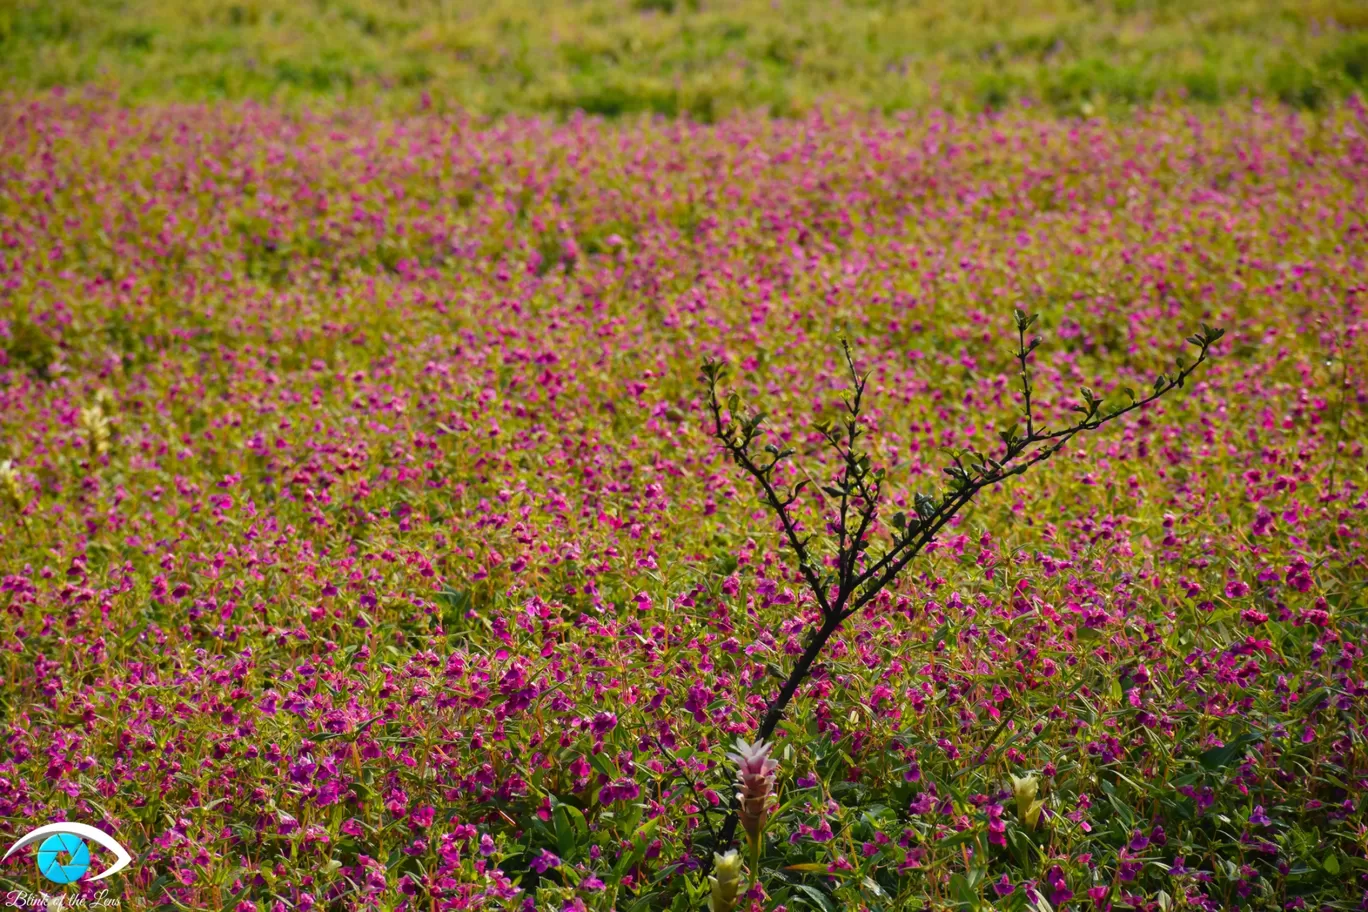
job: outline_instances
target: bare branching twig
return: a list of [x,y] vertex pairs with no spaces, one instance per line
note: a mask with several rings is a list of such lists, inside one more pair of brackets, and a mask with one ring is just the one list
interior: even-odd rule
[[[869,377],[860,373],[847,343],[841,345],[851,378],[851,393],[843,400],[844,412],[837,420],[820,420],[814,427],[838,458],[838,470],[830,483],[819,487],[835,504],[827,536],[805,534],[794,510],[808,481],[781,492],[776,470],[794,455],[795,450],[764,443],[764,412],[747,412],[735,391],[720,400],[719,383],[725,375],[724,365],[710,359],[701,366],[714,438],[757,487],[761,502],[776,515],[787,545],[794,553],[798,570],[820,610],[822,620],[768,708],[756,734],[758,740],[768,740],[829,639],[847,619],[860,611],[897,580],[898,576],[981,491],[1021,475],[1060,452],[1075,437],[1146,406],[1184,384],[1209,357],[1211,347],[1225,332],[1205,325],[1186,340],[1199,350],[1195,362],[1179,357],[1175,376],[1159,375],[1148,393],[1140,397],[1127,387],[1127,402],[1110,406],[1085,386],[1073,410],[1081,417],[1066,427],[1048,431],[1036,418],[1029,357],[1041,341],[1027,336],[1038,315],[1015,311],[1024,432],[1020,422],[1000,433],[1002,448],[994,457],[967,451],[954,456],[944,470],[950,481],[940,493],[914,493],[912,513],[897,512],[889,521],[888,540],[872,555],[871,533],[881,517],[886,476],[859,443],[866,433],[860,422]],[[715,850],[723,851],[734,839],[737,819],[734,811],[726,821]],[[834,557],[835,572],[826,567],[826,557]]]

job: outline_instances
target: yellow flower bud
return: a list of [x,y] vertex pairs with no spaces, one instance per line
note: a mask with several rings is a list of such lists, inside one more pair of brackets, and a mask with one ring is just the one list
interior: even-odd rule
[[1011,775],[1011,783],[1019,817],[1029,830],[1034,830],[1037,825],[1044,802],[1037,799],[1039,788],[1039,778],[1033,774],[1023,777]]
[[742,858],[736,850],[732,849],[724,855],[714,855],[714,873],[709,879],[711,886],[711,895],[709,904],[710,912],[731,912],[735,908],[738,897],[744,886],[741,876]]
[[1025,823],[1028,829],[1033,831],[1037,827],[1044,804],[1043,800],[1037,799],[1031,803],[1023,817]]
[[110,432],[108,419],[98,403],[89,407],[81,408],[79,415],[80,424],[87,437],[88,444],[94,456],[102,455],[108,451]]
[[23,503],[22,491],[18,474],[11,460],[0,461],[0,492],[10,503],[15,509],[19,509]]

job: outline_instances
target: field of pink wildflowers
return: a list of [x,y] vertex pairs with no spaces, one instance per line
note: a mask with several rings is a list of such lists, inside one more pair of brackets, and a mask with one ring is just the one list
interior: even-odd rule
[[[135,858],[118,877],[64,888],[70,898],[109,889],[124,907],[227,910],[706,909],[714,840],[735,793],[734,740],[751,736],[817,612],[756,493],[710,438],[699,363],[713,357],[814,474],[833,467],[812,424],[840,403],[843,334],[868,381],[870,443],[902,500],[943,487],[944,448],[993,449],[1019,412],[1012,309],[1040,313],[1035,409],[1045,422],[1065,423],[1082,384],[1110,399],[1151,386],[1201,320],[1227,329],[1209,365],[1173,395],[1078,442],[1018,482],[989,491],[826,649],[774,735],[775,799],[755,858],[743,845],[739,909],[1362,909],[1368,907],[1368,630],[1365,626],[1365,306],[1368,294],[1368,112],[1353,99],[1310,115],[1252,104],[1221,110],[1154,109],[1117,122],[1005,115],[601,123],[288,115],[255,106],[132,108],[50,97],[0,107],[0,826],[8,842],[54,819],[99,825]],[[0,892],[45,890],[28,848],[0,865]],[[814,486],[797,506],[817,526],[824,496]]]

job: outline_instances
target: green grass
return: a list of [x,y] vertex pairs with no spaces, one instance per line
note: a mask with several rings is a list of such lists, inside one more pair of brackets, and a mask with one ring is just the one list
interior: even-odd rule
[[256,99],[295,104],[376,103],[389,110],[409,110],[423,103],[480,112],[684,113],[706,121],[739,109],[792,115],[822,102],[888,110],[935,106],[981,110],[1027,96],[1068,112],[1106,111],[1165,95],[1215,103],[1249,92],[1309,108],[1368,85],[1368,5],[1358,0],[1024,0],[1013,4],[980,0],[595,0],[453,2],[435,0],[0,0],[0,84],[20,92],[87,85],[116,89],[128,101]]

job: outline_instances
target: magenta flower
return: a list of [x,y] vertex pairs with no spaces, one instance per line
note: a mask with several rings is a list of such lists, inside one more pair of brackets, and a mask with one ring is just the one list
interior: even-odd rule
[[561,859],[556,855],[544,849],[530,861],[530,867],[539,874],[545,873],[549,869],[561,866]]
[[1068,887],[1066,878],[1062,868],[1058,865],[1054,865],[1049,870],[1044,879],[1044,883],[1048,890],[1046,897],[1053,906],[1058,907],[1072,898],[1074,894]]
[[630,801],[636,799],[641,793],[640,787],[633,781],[629,779],[621,779],[603,786],[599,793],[599,801],[604,804],[610,804],[620,801]]

